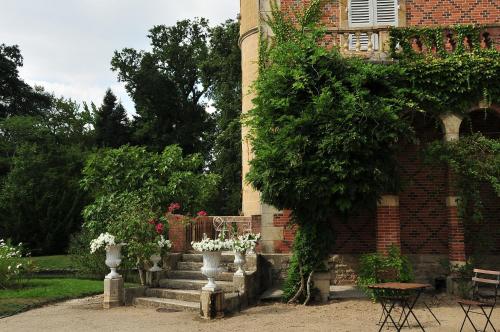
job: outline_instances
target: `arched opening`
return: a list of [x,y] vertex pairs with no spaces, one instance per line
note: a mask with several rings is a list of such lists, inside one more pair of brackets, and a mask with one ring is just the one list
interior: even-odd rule
[[[466,251],[467,255],[486,257],[500,254],[500,199],[492,187],[489,183],[482,183],[480,191],[480,198],[483,204],[483,221],[478,223],[465,223],[466,230],[465,234],[466,238]],[[492,108],[488,109],[477,109],[470,112],[464,119],[460,127],[460,137],[462,138],[472,134],[479,133],[488,138],[500,139],[500,109]],[[484,264],[490,265],[487,259]]]

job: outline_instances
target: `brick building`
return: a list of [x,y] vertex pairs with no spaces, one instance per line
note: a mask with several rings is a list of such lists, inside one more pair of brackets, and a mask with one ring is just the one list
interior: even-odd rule
[[[376,251],[383,252],[392,244],[397,245],[413,261],[418,277],[429,281],[443,272],[439,262],[446,259],[455,263],[463,263],[470,252],[462,224],[457,215],[456,193],[452,189],[453,178],[448,169],[428,166],[422,162],[420,153],[425,143],[440,139],[448,141],[456,139],[473,131],[479,131],[488,136],[500,137],[500,107],[496,105],[485,105],[478,101],[477,107],[470,110],[470,117],[464,118],[453,113],[453,105],[450,105],[450,113],[434,120],[425,115],[415,120],[419,144],[405,146],[399,158],[403,189],[397,196],[389,195],[383,196],[377,206],[361,211],[346,222],[332,216],[332,226],[337,237],[331,261],[333,266],[332,281],[336,283],[348,281],[354,277],[353,273],[359,254]],[[328,28],[328,44],[337,45],[348,57],[353,54],[375,60],[387,57],[388,30],[390,26],[448,26],[458,24],[480,24],[485,26],[484,31],[498,49],[500,45],[500,1],[493,0],[324,0],[322,21]],[[277,210],[260,202],[259,194],[244,182],[243,187],[243,213],[254,220],[254,226],[262,233],[261,252],[274,257],[274,261],[282,261],[280,254],[290,253],[295,230],[288,225],[290,212]],[[250,86],[257,76],[258,45],[260,36],[264,38],[270,33],[262,18],[270,11],[270,0],[241,0],[241,22],[240,41],[242,56],[243,98],[243,113],[251,109],[253,96]],[[483,193],[486,204],[485,223],[494,237],[494,247],[491,252],[491,263],[498,268],[500,249],[500,201],[491,188],[485,187]],[[248,162],[252,157],[250,144],[246,138],[247,130],[243,127],[243,175],[248,172]],[[310,0],[277,0],[282,11],[291,12]],[[453,47],[451,34],[446,42],[446,48]]]

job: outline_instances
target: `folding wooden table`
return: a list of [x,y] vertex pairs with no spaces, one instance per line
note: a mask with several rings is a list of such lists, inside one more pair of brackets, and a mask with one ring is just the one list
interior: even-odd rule
[[[411,283],[387,282],[389,283],[375,284],[367,287],[375,291],[383,291],[384,295],[380,296],[379,298],[385,317],[380,327],[379,332],[381,331],[386,324],[392,323],[398,332],[402,329],[407,321],[410,314],[412,315],[421,329],[425,332],[425,330],[421,324],[413,311],[413,309],[423,291],[432,286],[428,284]],[[391,315],[392,312],[397,303],[401,303],[404,309],[408,311],[404,314],[404,318],[401,324],[397,323]]]

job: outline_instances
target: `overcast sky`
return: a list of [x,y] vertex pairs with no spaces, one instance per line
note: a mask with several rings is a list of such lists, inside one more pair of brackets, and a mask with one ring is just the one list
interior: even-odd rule
[[147,31],[155,24],[173,25],[176,21],[187,18],[202,17],[208,18],[213,26],[230,18],[234,19],[239,11],[239,0],[0,0],[0,43],[19,45],[24,59],[24,65],[20,72],[22,77],[27,83],[41,85],[55,94],[70,97],[78,102],[87,101],[100,105],[105,91],[109,86],[117,94],[129,112],[133,109],[133,103],[127,95],[122,84],[117,81],[116,74],[110,70],[110,61],[114,51],[127,47],[142,49],[149,49]]

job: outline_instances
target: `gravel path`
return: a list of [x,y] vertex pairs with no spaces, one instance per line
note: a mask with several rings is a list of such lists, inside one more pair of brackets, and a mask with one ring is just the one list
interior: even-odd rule
[[[175,312],[163,313],[147,308],[123,307],[105,311],[101,307],[102,298],[100,296],[68,301],[33,310],[0,320],[0,331],[4,332],[16,331],[69,331],[73,332],[86,331],[188,331],[270,331],[274,332],[289,331],[357,331],[377,331],[379,327],[375,325],[379,318],[380,312],[379,305],[366,300],[346,300],[332,301],[327,305],[303,307],[280,304],[270,304],[253,307],[239,314],[221,320],[208,322],[197,318],[195,314],[188,312]],[[440,298],[439,306],[432,310],[441,319],[443,326],[438,326],[427,311],[420,308],[416,312],[428,332],[458,332],[463,316],[461,310],[453,300],[446,298]],[[500,308],[493,315],[494,324],[500,329]],[[417,327],[403,331],[420,331]],[[431,299],[426,299],[427,303],[431,303]],[[387,329],[384,331],[394,331],[394,329]]]

